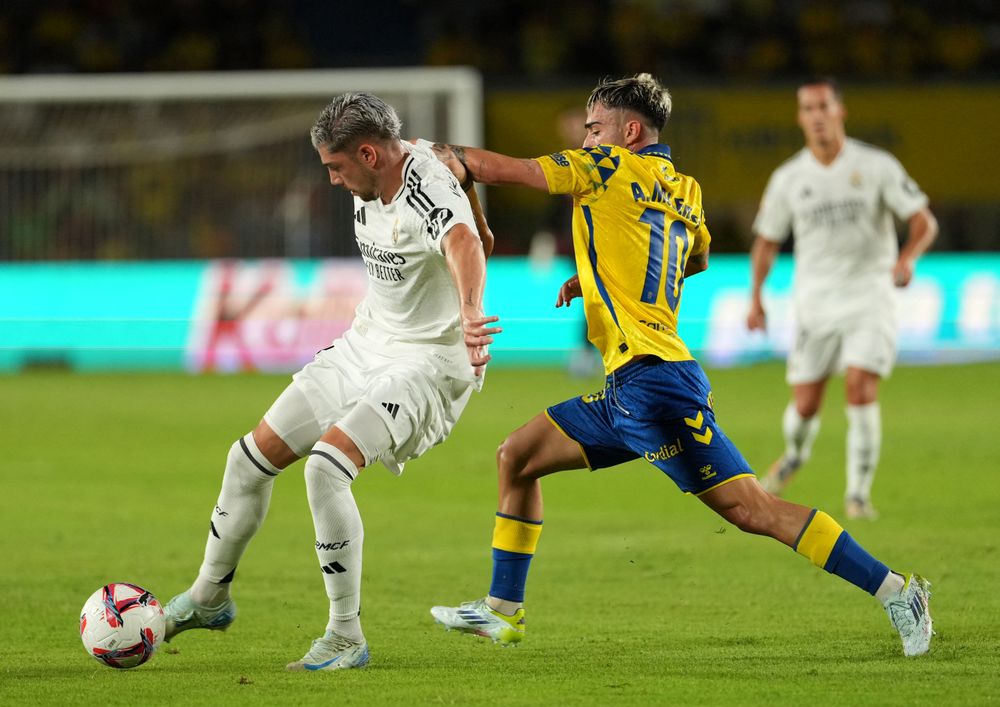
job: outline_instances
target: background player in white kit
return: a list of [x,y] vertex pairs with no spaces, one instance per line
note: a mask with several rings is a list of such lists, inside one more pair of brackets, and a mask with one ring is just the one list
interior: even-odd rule
[[[848,427],[845,509],[848,518],[877,517],[869,496],[881,446],[881,419],[878,397],[879,381],[891,373],[896,353],[895,288],[909,285],[916,261],[937,236],[937,222],[927,205],[929,200],[890,153],[845,136],[845,111],[840,90],[832,79],[822,78],[802,84],[798,90],[798,122],[805,136],[805,147],[772,173],[752,228],[757,236],[752,248],[752,300],[747,322],[749,329],[763,329],[766,323],[761,291],[782,242],[793,232],[795,265],[794,288],[795,338],[787,363],[787,380],[794,392],[782,418],[786,449],[761,482],[768,491],[780,493],[796,470],[808,459],[819,427],[818,413],[829,376],[845,368]],[[901,252],[898,247],[892,214],[908,224],[908,236]]]
[[275,476],[296,459],[307,455],[304,473],[316,533],[315,546],[331,606],[326,631],[302,658],[286,666],[292,670],[329,670],[365,667],[370,657],[359,619],[363,528],[350,485],[361,469],[379,460],[398,475],[406,462],[447,438],[474,389],[480,389],[496,318],[482,315],[486,255],[492,248],[492,237],[476,212],[455,178],[422,140],[413,145],[399,140],[400,121],[393,109],[371,93],[347,93],[333,100],[321,113],[310,134],[332,184],[346,188],[354,195],[356,239],[369,275],[369,289],[350,330],[296,374],[253,432],[234,443],[229,453],[220,495],[213,513],[203,562],[193,586],[167,604],[167,640],[190,628],[224,629],[235,620],[236,608],[229,591],[240,557],[265,517]]

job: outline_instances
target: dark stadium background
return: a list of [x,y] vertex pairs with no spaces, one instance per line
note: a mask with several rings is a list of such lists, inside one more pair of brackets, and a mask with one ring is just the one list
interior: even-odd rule
[[[926,125],[926,150],[946,161],[954,139],[978,141],[974,152],[984,156],[1000,152],[996,131],[956,136],[949,126],[950,104],[934,95],[941,87],[993,106],[984,123],[1000,120],[995,98],[1000,74],[1000,4],[987,0],[948,3],[890,0],[840,2],[744,0],[514,2],[474,3],[453,1],[356,3],[316,0],[280,2],[169,0],[152,4],[135,0],[9,0],[0,7],[0,75],[463,65],[478,68],[484,77],[486,147],[526,156],[567,146],[557,126],[562,112],[580,105],[598,78],[644,71],[655,73],[676,93],[675,121],[665,134],[682,169],[702,179],[717,252],[744,252],[749,246],[749,223],[763,183],[758,175],[734,194],[715,189],[707,175],[715,157],[698,149],[689,132],[701,119],[688,96],[706,89],[732,113],[750,110],[741,99],[756,89],[788,92],[787,125],[750,139],[779,141],[788,154],[801,144],[794,122],[793,91],[796,81],[814,74],[834,75],[845,85],[848,108],[876,99],[872,111],[882,110],[878,94],[916,98],[918,114],[891,115],[877,128],[860,136],[893,149],[894,130],[905,121]],[[966,197],[986,175],[978,167],[958,168],[946,194],[927,189],[942,226],[936,250],[990,250],[1000,247],[1000,189],[989,199]],[[561,212],[542,196],[494,190],[490,197],[499,253],[525,253],[540,226],[556,232],[559,251],[569,251]],[[103,257],[98,251],[57,249],[17,250],[0,245],[0,260]],[[207,250],[208,255],[267,256],[272,246],[240,238]],[[329,239],[318,255],[350,255],[352,245],[347,239]],[[119,258],[164,257],[149,244],[140,244]],[[533,98],[531,116],[519,108]],[[755,165],[758,174],[775,165]],[[194,251],[170,256],[200,257]]]

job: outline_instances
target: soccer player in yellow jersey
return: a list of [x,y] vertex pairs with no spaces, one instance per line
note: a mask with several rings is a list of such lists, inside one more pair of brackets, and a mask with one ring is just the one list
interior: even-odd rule
[[[716,423],[708,380],[677,334],[677,315],[685,278],[707,269],[710,241],[698,182],[676,170],[668,147],[658,141],[671,109],[670,96],[649,73],[599,84],[589,97],[584,147],[534,159],[518,159],[479,149],[437,145],[438,155],[467,187],[473,180],[490,184],[517,184],[574,198],[573,232],[577,274],[561,286],[556,307],[582,297],[591,341],[602,354],[607,376],[604,390],[554,405],[509,435],[498,450],[499,501],[493,540],[494,576],[487,597],[454,607],[432,607],[433,617],[446,626],[506,644],[522,641],[525,628],[523,602],[527,572],[542,528],[543,507],[540,478],[557,471],[585,468],[596,470],[643,456],[679,486],[745,532],[770,536],[880,599],[902,639],[904,655],[925,654],[932,636],[928,583],[915,574],[904,578],[871,556],[829,514],[771,496],[761,488],[746,461]],[[482,332],[484,345],[489,321],[466,320],[467,343]]]

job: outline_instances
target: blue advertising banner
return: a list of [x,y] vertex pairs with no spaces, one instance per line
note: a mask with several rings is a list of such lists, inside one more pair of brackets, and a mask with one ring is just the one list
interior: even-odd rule
[[[35,366],[59,366],[79,370],[184,369],[191,371],[294,371],[350,325],[354,309],[366,291],[366,274],[359,259],[309,261],[280,260],[143,263],[37,263],[0,265],[0,372]],[[942,363],[1000,359],[1000,254],[930,254],[920,261],[916,278],[899,296],[899,353],[902,363]],[[791,339],[791,259],[786,256],[778,260],[765,288],[769,327],[767,333],[749,333],[745,327],[749,288],[749,264],[746,256],[716,255],[709,270],[684,283],[680,335],[707,366],[730,366],[786,355]],[[553,307],[560,284],[573,273],[573,262],[561,257],[537,263],[525,258],[493,258],[489,264],[485,310],[501,317],[504,331],[492,348],[496,365],[563,365],[584,345],[585,325],[579,302],[561,310]]]

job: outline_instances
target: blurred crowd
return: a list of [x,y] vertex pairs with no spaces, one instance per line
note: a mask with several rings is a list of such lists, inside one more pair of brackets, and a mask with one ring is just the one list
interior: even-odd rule
[[990,0],[939,3],[928,0],[576,0],[569,2],[506,1],[481,3],[453,0],[398,0],[376,4],[330,0],[213,0],[162,0],[153,4],[136,0],[6,0],[0,7],[0,74],[89,72],[320,68],[402,65],[474,65],[491,78],[545,79],[651,71],[675,82],[683,77],[723,80],[786,78],[825,72],[848,80],[995,77],[1000,75],[1000,3]]
[[[939,5],[926,0],[576,0],[572,3],[517,0],[483,3],[452,0],[391,0],[377,4],[331,0],[158,0],[5,0],[0,5],[0,75],[74,73],[288,69],[418,65],[471,65],[480,68],[493,95],[520,88],[591,87],[596,77],[650,71],[675,85],[705,82],[722,86],[787,84],[806,74],[832,74],[853,85],[874,81],[906,85],[941,79],[988,88],[1000,75],[1000,0],[973,0]],[[100,105],[94,115],[39,105],[0,113],[0,148],[14,151],[35,145],[42,161],[0,165],[0,260],[154,258],[343,255],[350,251],[351,200],[316,177],[314,154],[298,128],[290,135],[266,135],[241,150],[202,149],[214,136],[233,131],[234,114],[257,116],[283,107],[171,111]],[[546,211],[496,196],[495,225],[506,234],[498,252],[568,251],[566,204],[552,202]],[[934,203],[943,225],[940,248],[995,248],[1000,225],[998,204]],[[716,249],[745,252],[754,203],[723,203],[712,208]],[[174,155],[150,154],[149,144],[174,152],[182,138],[199,143]],[[558,145],[576,145],[581,141],[560,123]],[[51,152],[83,131],[72,150]],[[578,131],[583,119],[573,113],[570,127]],[[305,109],[307,124],[316,108]]]

